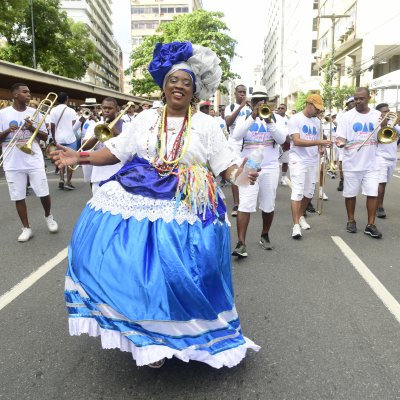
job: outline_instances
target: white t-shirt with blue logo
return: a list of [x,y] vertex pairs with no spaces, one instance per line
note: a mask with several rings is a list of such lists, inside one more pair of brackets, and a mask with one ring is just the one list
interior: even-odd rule
[[264,147],[263,160],[261,164],[261,169],[273,169],[279,167],[279,148],[278,144],[283,144],[286,139],[286,132],[275,123],[268,124],[257,116],[255,120],[250,115],[248,118],[240,117],[237,121],[236,127],[232,137],[235,139],[241,141],[243,140],[243,149],[241,155],[243,157],[247,157],[256,149],[260,147]]
[[[288,128],[288,134],[291,136],[296,133],[300,135],[300,139],[305,140],[320,140],[320,120],[315,117],[309,118],[305,116],[303,112],[297,113],[289,119]],[[291,140],[291,145],[289,155],[289,164],[294,165],[292,164],[300,163],[307,166],[313,166],[317,164],[319,155],[318,146],[303,147],[297,146]]]
[[[248,116],[252,112],[251,108],[246,105],[239,112],[237,117],[231,126],[229,126],[229,135],[228,142],[232,147],[232,145],[237,148],[242,147],[242,140],[237,140],[232,137],[237,122],[240,116],[241,117],[245,116],[244,117]],[[225,118],[233,114],[233,112],[239,108],[241,104],[235,104],[231,112],[231,105],[225,108]]]
[[377,149],[377,134],[378,130],[371,136],[362,148],[358,152],[358,149],[362,144],[374,130],[379,123],[381,112],[371,108],[367,114],[358,113],[354,107],[353,109],[345,113],[338,123],[337,132],[337,137],[341,137],[347,140],[344,148],[342,166],[343,171],[368,171],[377,169],[376,157]]

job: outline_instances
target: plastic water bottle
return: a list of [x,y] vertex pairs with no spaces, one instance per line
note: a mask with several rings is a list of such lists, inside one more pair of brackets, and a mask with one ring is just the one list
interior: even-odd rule
[[254,150],[248,155],[246,163],[241,174],[237,178],[235,182],[236,186],[249,186],[250,182],[248,176],[249,172],[253,172],[259,170],[264,157],[264,147],[260,146]]

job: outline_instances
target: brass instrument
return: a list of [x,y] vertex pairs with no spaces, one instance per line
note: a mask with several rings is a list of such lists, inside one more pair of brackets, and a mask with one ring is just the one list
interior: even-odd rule
[[394,128],[395,125],[397,120],[397,114],[394,112],[389,112],[390,116],[388,117],[389,123],[388,121],[387,126],[381,128],[377,135],[377,139],[379,143],[386,144],[390,144],[397,140],[397,132]]
[[84,108],[82,109],[81,110],[81,116],[85,119],[86,119],[90,118],[93,114],[93,112],[88,108]]
[[[94,127],[94,135],[85,141],[85,143],[76,151],[80,152],[84,147],[86,142],[94,137],[97,138],[97,141],[92,148],[85,151],[93,151],[96,146],[101,142],[104,142],[112,138],[115,135],[112,131],[115,125],[134,103],[129,101],[126,106],[112,122],[99,124]],[[69,166],[70,170],[75,170],[80,166],[78,165],[74,166]]]
[[382,122],[387,120],[392,122],[386,126],[381,128],[378,133],[377,138],[378,142],[385,144],[389,144],[397,140],[397,133],[393,128],[398,118],[396,112],[388,112],[380,121],[376,128],[371,132],[368,136],[358,148],[357,151],[359,151],[379,128],[382,124]]
[[261,118],[266,119],[271,117],[272,113],[272,109],[266,104],[261,104],[258,108],[258,116]]
[[[32,116],[27,116],[24,122],[14,135],[4,150],[0,158],[0,166],[3,165],[5,158],[10,154],[12,150],[15,146],[27,154],[33,154],[32,148],[32,144],[41,127],[54,104],[57,98],[58,97],[56,93],[50,92],[39,104],[37,108]],[[36,127],[29,140],[28,140],[23,144],[17,145],[18,140],[22,138],[23,133],[26,127],[27,122],[31,122],[37,125]],[[40,118],[39,122],[36,120]]]

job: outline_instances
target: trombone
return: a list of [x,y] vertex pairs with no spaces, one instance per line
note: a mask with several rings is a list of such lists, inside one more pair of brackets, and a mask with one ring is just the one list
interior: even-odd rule
[[[13,136],[0,157],[0,166],[3,166],[4,161],[14,148],[15,147],[19,148],[22,151],[27,154],[33,154],[32,147],[33,142],[46,118],[58,97],[57,93],[49,92],[45,99],[40,102],[37,108],[32,116],[26,116],[25,121]],[[23,138],[24,131],[28,122],[36,123],[36,127],[30,138],[23,144],[17,144],[18,141]],[[40,118],[38,123],[38,118]]]
[[[394,126],[398,118],[396,112],[388,112],[380,121],[376,128],[371,132],[368,136],[358,148],[357,151],[358,151],[364,146],[374,133],[376,133],[379,128],[381,128],[378,133],[377,138],[378,142],[385,144],[389,144],[397,140],[397,133],[394,128]],[[389,123],[385,127],[381,127],[382,124],[385,120],[392,121]]]
[[[88,139],[85,142],[77,151],[80,152],[84,147],[87,141],[95,137],[97,141],[90,149],[85,151],[93,151],[99,143],[103,143],[108,140],[112,138],[114,134],[112,130],[116,124],[134,103],[135,102],[128,102],[126,105],[116,118],[109,123],[103,123],[99,124],[94,127],[94,134]],[[80,166],[78,165],[74,166],[69,166],[70,170],[75,170]]]

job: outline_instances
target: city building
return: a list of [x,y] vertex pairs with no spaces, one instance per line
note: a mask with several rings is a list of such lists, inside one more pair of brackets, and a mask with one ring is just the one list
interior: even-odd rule
[[60,5],[63,10],[67,12],[68,16],[75,21],[85,23],[89,29],[91,38],[101,56],[101,63],[91,63],[83,80],[84,82],[114,90],[122,91],[124,75],[123,70],[123,60],[121,48],[113,36],[112,23],[112,0],[62,0]]
[[171,21],[177,15],[189,13],[202,8],[202,0],[177,0],[173,1],[169,0],[131,0],[131,25],[132,49],[134,49],[140,45],[143,41],[144,37],[153,35],[161,23]]
[[[398,2],[394,0],[389,0],[382,4],[371,2],[352,0],[322,0],[320,4],[320,18],[318,47],[317,51],[320,68],[324,68],[333,53],[334,67],[333,86],[367,86],[374,90],[375,102],[388,102],[390,106],[399,109],[400,96],[398,94],[398,89],[400,85],[400,48],[396,34],[400,21],[400,14],[393,11],[399,9]],[[330,18],[333,14],[342,16],[339,18]],[[329,18],[321,18],[326,15]]]
[[266,86],[270,99],[288,104],[289,109],[293,107],[299,93],[308,91],[317,92],[321,90],[319,72],[315,67],[315,54],[317,46],[318,32],[318,0],[306,0],[302,1],[292,0],[269,2],[266,17],[266,23],[268,30],[264,41],[263,58],[261,69],[261,83]]

